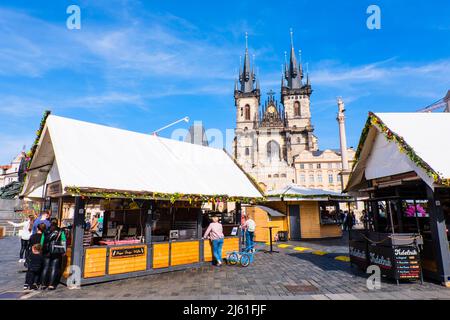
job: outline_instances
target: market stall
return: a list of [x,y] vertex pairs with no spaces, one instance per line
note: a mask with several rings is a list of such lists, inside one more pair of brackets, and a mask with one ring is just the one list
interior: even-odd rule
[[355,195],[364,197],[366,217],[365,230],[352,232],[350,244],[350,256],[352,263],[364,268],[372,264],[380,266],[383,274],[398,281],[402,280],[421,279],[422,275],[439,281],[446,286],[450,286],[450,261],[448,227],[450,220],[450,189],[447,177],[450,177],[449,150],[448,139],[441,139],[450,132],[450,114],[408,113],[384,113],[376,114],[370,113],[361,137],[356,156],[356,161],[347,186],[346,191]]
[[71,281],[78,271],[81,276],[81,285],[180,269],[199,265],[212,260],[212,248],[209,240],[203,240],[202,236],[213,215],[219,215],[224,228],[225,239],[222,253],[239,249],[239,225],[242,203],[249,203],[262,196],[255,185],[224,151],[177,141],[50,115],[45,120],[30,163],[22,194],[25,198],[39,188],[44,190],[45,208],[51,211],[53,217],[58,217],[61,225],[68,233],[67,250],[63,281]]
[[287,233],[287,238],[291,240],[331,238],[342,236],[341,219],[340,215],[341,211],[340,204],[343,204],[348,211],[347,204],[355,201],[351,196],[327,190],[303,188],[293,184],[281,189],[267,192],[266,196],[266,200],[263,205],[258,205],[247,208],[245,212],[255,219],[257,227],[255,233],[256,241],[269,241],[268,235],[270,231],[267,227],[271,226],[275,228],[271,236],[279,238],[283,233]]

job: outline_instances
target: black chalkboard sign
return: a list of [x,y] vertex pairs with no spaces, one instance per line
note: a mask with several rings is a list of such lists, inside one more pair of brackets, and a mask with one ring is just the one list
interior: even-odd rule
[[144,255],[145,251],[145,250],[143,246],[139,247],[126,247],[120,248],[122,247],[111,249],[111,258],[126,258],[131,257],[140,256]]
[[406,247],[403,246],[399,247],[393,246],[393,255],[395,267],[395,278],[398,280],[407,279],[419,279],[421,271],[419,253],[417,248],[410,246]]

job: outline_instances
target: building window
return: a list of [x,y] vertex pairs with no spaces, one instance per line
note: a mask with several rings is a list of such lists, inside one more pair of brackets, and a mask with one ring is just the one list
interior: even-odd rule
[[280,147],[278,143],[276,141],[272,140],[267,143],[267,158],[270,160],[280,160]]
[[300,163],[300,169],[305,169],[305,167],[304,163]]
[[301,138],[299,137],[297,137],[297,144],[300,144],[301,142]]
[[314,169],[314,164],[310,163],[312,164],[309,164],[309,169]]
[[249,149],[247,146],[245,149],[245,155],[248,156],[249,156]]
[[245,120],[250,120],[250,106],[247,104],[245,107]]
[[317,169],[321,169],[321,163],[317,163]]
[[311,174],[309,176],[309,182],[312,183],[314,182],[314,176],[315,175]]
[[303,174],[301,174],[300,177],[300,181],[301,183],[305,183],[306,181],[305,175]]
[[274,178],[278,178],[280,176],[278,174],[274,174]]
[[334,182],[333,175],[334,174],[329,174],[328,177],[328,182],[331,184]]
[[297,100],[294,104],[294,116],[299,117],[300,115],[300,105],[298,101]]
[[337,182],[341,182],[341,176],[339,173],[337,176]]
[[286,174],[281,174],[281,176],[282,178],[286,178]]
[[333,164],[332,163],[328,163],[328,168],[331,169],[333,168]]
[[318,174],[317,179],[318,182],[321,183],[323,182],[322,178],[322,174]]

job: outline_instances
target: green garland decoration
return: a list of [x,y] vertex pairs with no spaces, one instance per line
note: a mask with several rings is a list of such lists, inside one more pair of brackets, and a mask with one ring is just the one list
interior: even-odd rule
[[43,116],[42,116],[39,128],[36,132],[36,137],[32,146],[28,152],[26,154],[26,159],[27,163],[26,168],[28,170],[31,164],[32,160],[34,156],[45,125],[47,119],[51,112],[50,110],[45,110]]
[[143,192],[130,192],[109,190],[111,191],[87,189],[76,187],[65,187],[65,191],[73,196],[79,196],[88,198],[93,197],[109,199],[118,198],[136,200],[134,199],[151,200],[164,200],[169,201],[173,204],[177,201],[187,201],[191,204],[194,202],[207,202],[214,203],[226,201],[246,203],[251,204],[264,202],[265,198],[230,197],[226,195],[209,195],[189,194],[175,193]]
[[433,179],[433,181],[439,184],[450,186],[450,178],[444,178],[441,173],[437,172],[415,152],[413,148],[405,141],[403,137],[399,135],[387,127],[381,119],[373,113],[369,112],[367,121],[361,135],[358,146],[355,156],[356,161],[354,163],[352,168],[354,169],[358,162],[359,162],[363,146],[367,138],[370,128],[373,126],[377,127],[379,130],[385,137],[389,141],[394,141],[397,145],[400,152],[406,154],[411,161],[418,167],[425,171],[426,174]]

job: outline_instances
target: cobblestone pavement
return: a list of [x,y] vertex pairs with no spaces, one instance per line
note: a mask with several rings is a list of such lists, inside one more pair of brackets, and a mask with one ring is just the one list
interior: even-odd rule
[[[403,283],[398,286],[393,282],[383,280],[381,290],[369,291],[366,286],[366,274],[350,266],[346,259],[348,252],[345,239],[308,242],[291,242],[274,245],[278,253],[256,252],[254,261],[249,267],[225,266],[218,268],[208,265],[199,268],[123,280],[100,284],[85,286],[80,289],[70,290],[61,285],[54,291],[35,292],[21,297],[19,293],[23,284],[24,275],[17,261],[17,252],[19,248],[19,239],[11,238],[0,239],[0,298],[47,299],[221,299],[334,299],[450,299],[450,290],[434,283],[426,282],[422,285],[418,283]],[[267,248],[266,244],[259,244],[259,248]]]

